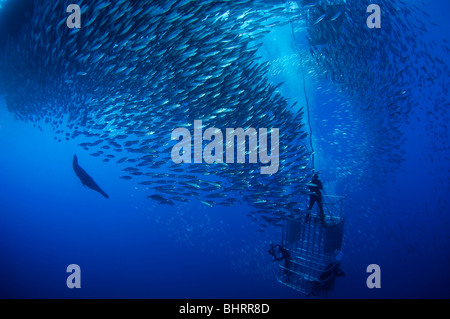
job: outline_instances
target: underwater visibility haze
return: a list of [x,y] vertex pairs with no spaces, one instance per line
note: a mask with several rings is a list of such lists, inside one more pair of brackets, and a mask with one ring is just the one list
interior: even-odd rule
[[[274,1],[252,0],[86,1],[2,0],[0,6],[0,298],[450,298],[450,205],[449,92],[448,1],[358,0]],[[78,288],[70,287],[70,265],[79,265]],[[380,17],[374,16],[368,8],[374,2],[380,7]],[[317,173],[324,188],[316,191],[313,174]],[[378,265],[378,277],[371,277],[370,265]],[[312,197],[317,199],[311,211],[309,205]]]

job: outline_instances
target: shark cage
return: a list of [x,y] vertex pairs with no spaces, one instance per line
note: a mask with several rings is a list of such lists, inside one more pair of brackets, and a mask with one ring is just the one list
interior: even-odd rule
[[321,219],[316,204],[316,210],[297,210],[295,214],[285,219],[282,228],[282,241],[281,248],[284,252],[284,259],[280,262],[277,277],[278,282],[309,296],[326,295],[334,286],[335,278],[344,274],[339,268],[342,255],[341,245],[342,246],[344,224],[343,207],[343,197],[337,196],[329,196],[323,195],[323,202],[325,213],[324,223]]

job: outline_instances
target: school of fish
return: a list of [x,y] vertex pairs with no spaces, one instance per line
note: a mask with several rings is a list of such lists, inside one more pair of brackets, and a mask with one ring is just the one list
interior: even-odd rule
[[[21,120],[51,125],[60,140],[84,138],[80,146],[106,162],[115,162],[123,167],[122,179],[132,180],[148,188],[148,198],[162,205],[173,205],[195,199],[207,206],[232,206],[237,201],[248,203],[269,223],[276,223],[298,205],[299,196],[308,194],[308,184],[312,175],[311,156],[304,116],[304,108],[282,96],[278,89],[281,84],[268,81],[269,63],[261,63],[258,52],[264,37],[275,28],[288,25],[306,25],[310,51],[300,63],[337,84],[345,94],[362,106],[360,112],[367,120],[369,147],[362,150],[378,163],[372,171],[383,177],[399,167],[402,161],[401,145],[405,141],[400,128],[423,102],[414,96],[414,86],[439,85],[440,93],[432,98],[440,121],[446,117],[448,68],[442,60],[428,55],[425,44],[416,42],[417,35],[426,31],[424,25],[416,16],[420,10],[401,1],[378,0],[380,5],[391,18],[383,20],[382,32],[369,30],[365,24],[367,4],[357,0],[335,1],[341,5],[331,8],[328,1],[301,1],[297,4],[250,0],[208,0],[204,1],[172,0],[163,2],[149,1],[101,0],[77,1],[82,10],[82,28],[69,29],[66,24],[67,15],[65,4],[59,1],[41,0],[34,4],[34,13],[19,37],[12,39],[1,49],[0,88],[5,97],[9,111]],[[202,120],[205,127],[228,128],[280,128],[280,167],[275,175],[260,175],[260,164],[174,164],[170,156],[174,143],[170,137],[174,128],[185,127],[192,131],[194,120]],[[441,147],[448,147],[448,140],[440,137]],[[416,63],[425,56],[425,65]],[[408,20],[404,20],[404,9],[408,11]]]

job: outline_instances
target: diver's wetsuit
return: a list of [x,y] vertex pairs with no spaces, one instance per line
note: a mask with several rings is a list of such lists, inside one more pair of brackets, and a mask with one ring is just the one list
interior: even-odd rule
[[288,250],[280,245],[278,245],[279,253],[280,251],[281,255],[280,257],[275,259],[275,261],[280,261],[284,260],[284,266],[286,269],[284,270],[285,276],[286,274],[288,281],[291,274],[290,269],[291,271],[291,260],[290,262],[291,256]]
[[310,183],[315,185],[317,186],[309,186],[310,191],[314,194],[310,194],[310,199],[309,206],[308,210],[312,210],[314,204],[316,201],[319,207],[319,210],[321,221],[324,222],[324,213],[322,197],[321,191],[323,188],[322,182],[319,179],[317,175],[315,175]]

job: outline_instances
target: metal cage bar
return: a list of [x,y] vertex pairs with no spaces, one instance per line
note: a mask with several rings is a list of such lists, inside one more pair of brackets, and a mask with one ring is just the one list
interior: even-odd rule
[[334,278],[333,269],[338,265],[337,256],[341,250],[342,242],[344,221],[343,206],[343,197],[337,196],[324,196],[324,204],[327,208],[325,222],[325,226],[321,223],[317,209],[313,212],[307,211],[300,211],[297,215],[285,220],[282,237],[282,246],[289,251],[290,259],[280,263],[277,276],[277,280],[281,283],[307,295],[315,295],[326,287],[328,289],[334,286]]

